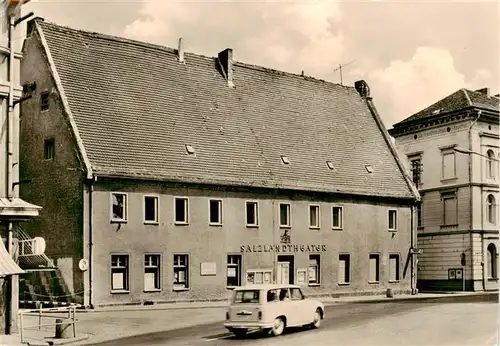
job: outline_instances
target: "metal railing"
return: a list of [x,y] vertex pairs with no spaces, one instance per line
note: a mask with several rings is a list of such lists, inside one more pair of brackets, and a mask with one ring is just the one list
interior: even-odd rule
[[[76,318],[76,311],[77,305],[53,308],[43,308],[43,304],[40,304],[38,309],[20,310],[18,314],[21,343],[25,342],[26,335],[28,330],[33,330],[38,332],[33,333],[39,337],[33,336],[30,337],[38,338],[41,336],[50,332],[55,333],[53,337],[57,337],[57,333],[58,325],[71,325],[73,337],[76,337],[76,323],[79,321]],[[49,322],[52,320],[56,320],[53,322]],[[37,323],[33,323],[36,321],[37,319]]]

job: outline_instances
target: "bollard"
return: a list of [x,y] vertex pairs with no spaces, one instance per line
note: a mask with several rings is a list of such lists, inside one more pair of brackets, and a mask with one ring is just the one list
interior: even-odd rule
[[391,288],[387,288],[386,294],[387,298],[393,298],[393,292]]
[[66,319],[56,319],[55,337],[56,339],[71,338],[75,337],[73,334],[73,329],[71,328],[71,324],[70,320]]

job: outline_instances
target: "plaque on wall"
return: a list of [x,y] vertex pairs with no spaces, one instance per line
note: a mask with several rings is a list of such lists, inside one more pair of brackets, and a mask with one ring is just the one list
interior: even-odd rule
[[307,271],[304,269],[298,269],[297,272],[297,277],[296,281],[298,285],[305,285],[306,283],[306,275]]
[[200,275],[205,276],[215,276],[216,274],[216,263],[214,262],[203,262],[205,263],[201,263]]

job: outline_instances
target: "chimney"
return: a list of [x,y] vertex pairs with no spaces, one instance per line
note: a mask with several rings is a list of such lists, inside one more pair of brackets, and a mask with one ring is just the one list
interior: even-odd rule
[[487,96],[488,97],[490,97],[490,89],[487,87],[484,88],[475,90],[475,91],[483,94]]
[[182,37],[180,37],[178,43],[178,49],[177,54],[178,52],[178,58],[179,62],[184,62],[184,49],[182,41]]
[[41,17],[36,17],[27,21],[26,28],[26,35],[28,38],[31,34],[35,26],[35,24],[38,20],[40,22],[45,20]]
[[365,98],[369,98],[370,96],[370,89],[367,83],[363,80],[359,80],[354,83],[355,87],[356,91],[357,90],[361,97]]
[[234,87],[233,78],[233,51],[230,47],[218,53],[218,62],[221,69],[221,71],[227,81],[229,87]]

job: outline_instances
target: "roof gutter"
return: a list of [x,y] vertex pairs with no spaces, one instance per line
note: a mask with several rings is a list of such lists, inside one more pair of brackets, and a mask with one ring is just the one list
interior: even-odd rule
[[38,22],[35,19],[35,23],[36,31],[38,32],[42,46],[46,55],[49,66],[50,72],[53,78],[55,84],[65,112],[69,121],[72,132],[76,142],[77,147],[84,164],[86,173],[86,178],[91,180],[93,175],[92,168],[85,149],[80,135],[73,116],[66,96],[63,88],[60,76],[59,76],[53,59],[43,31]]

